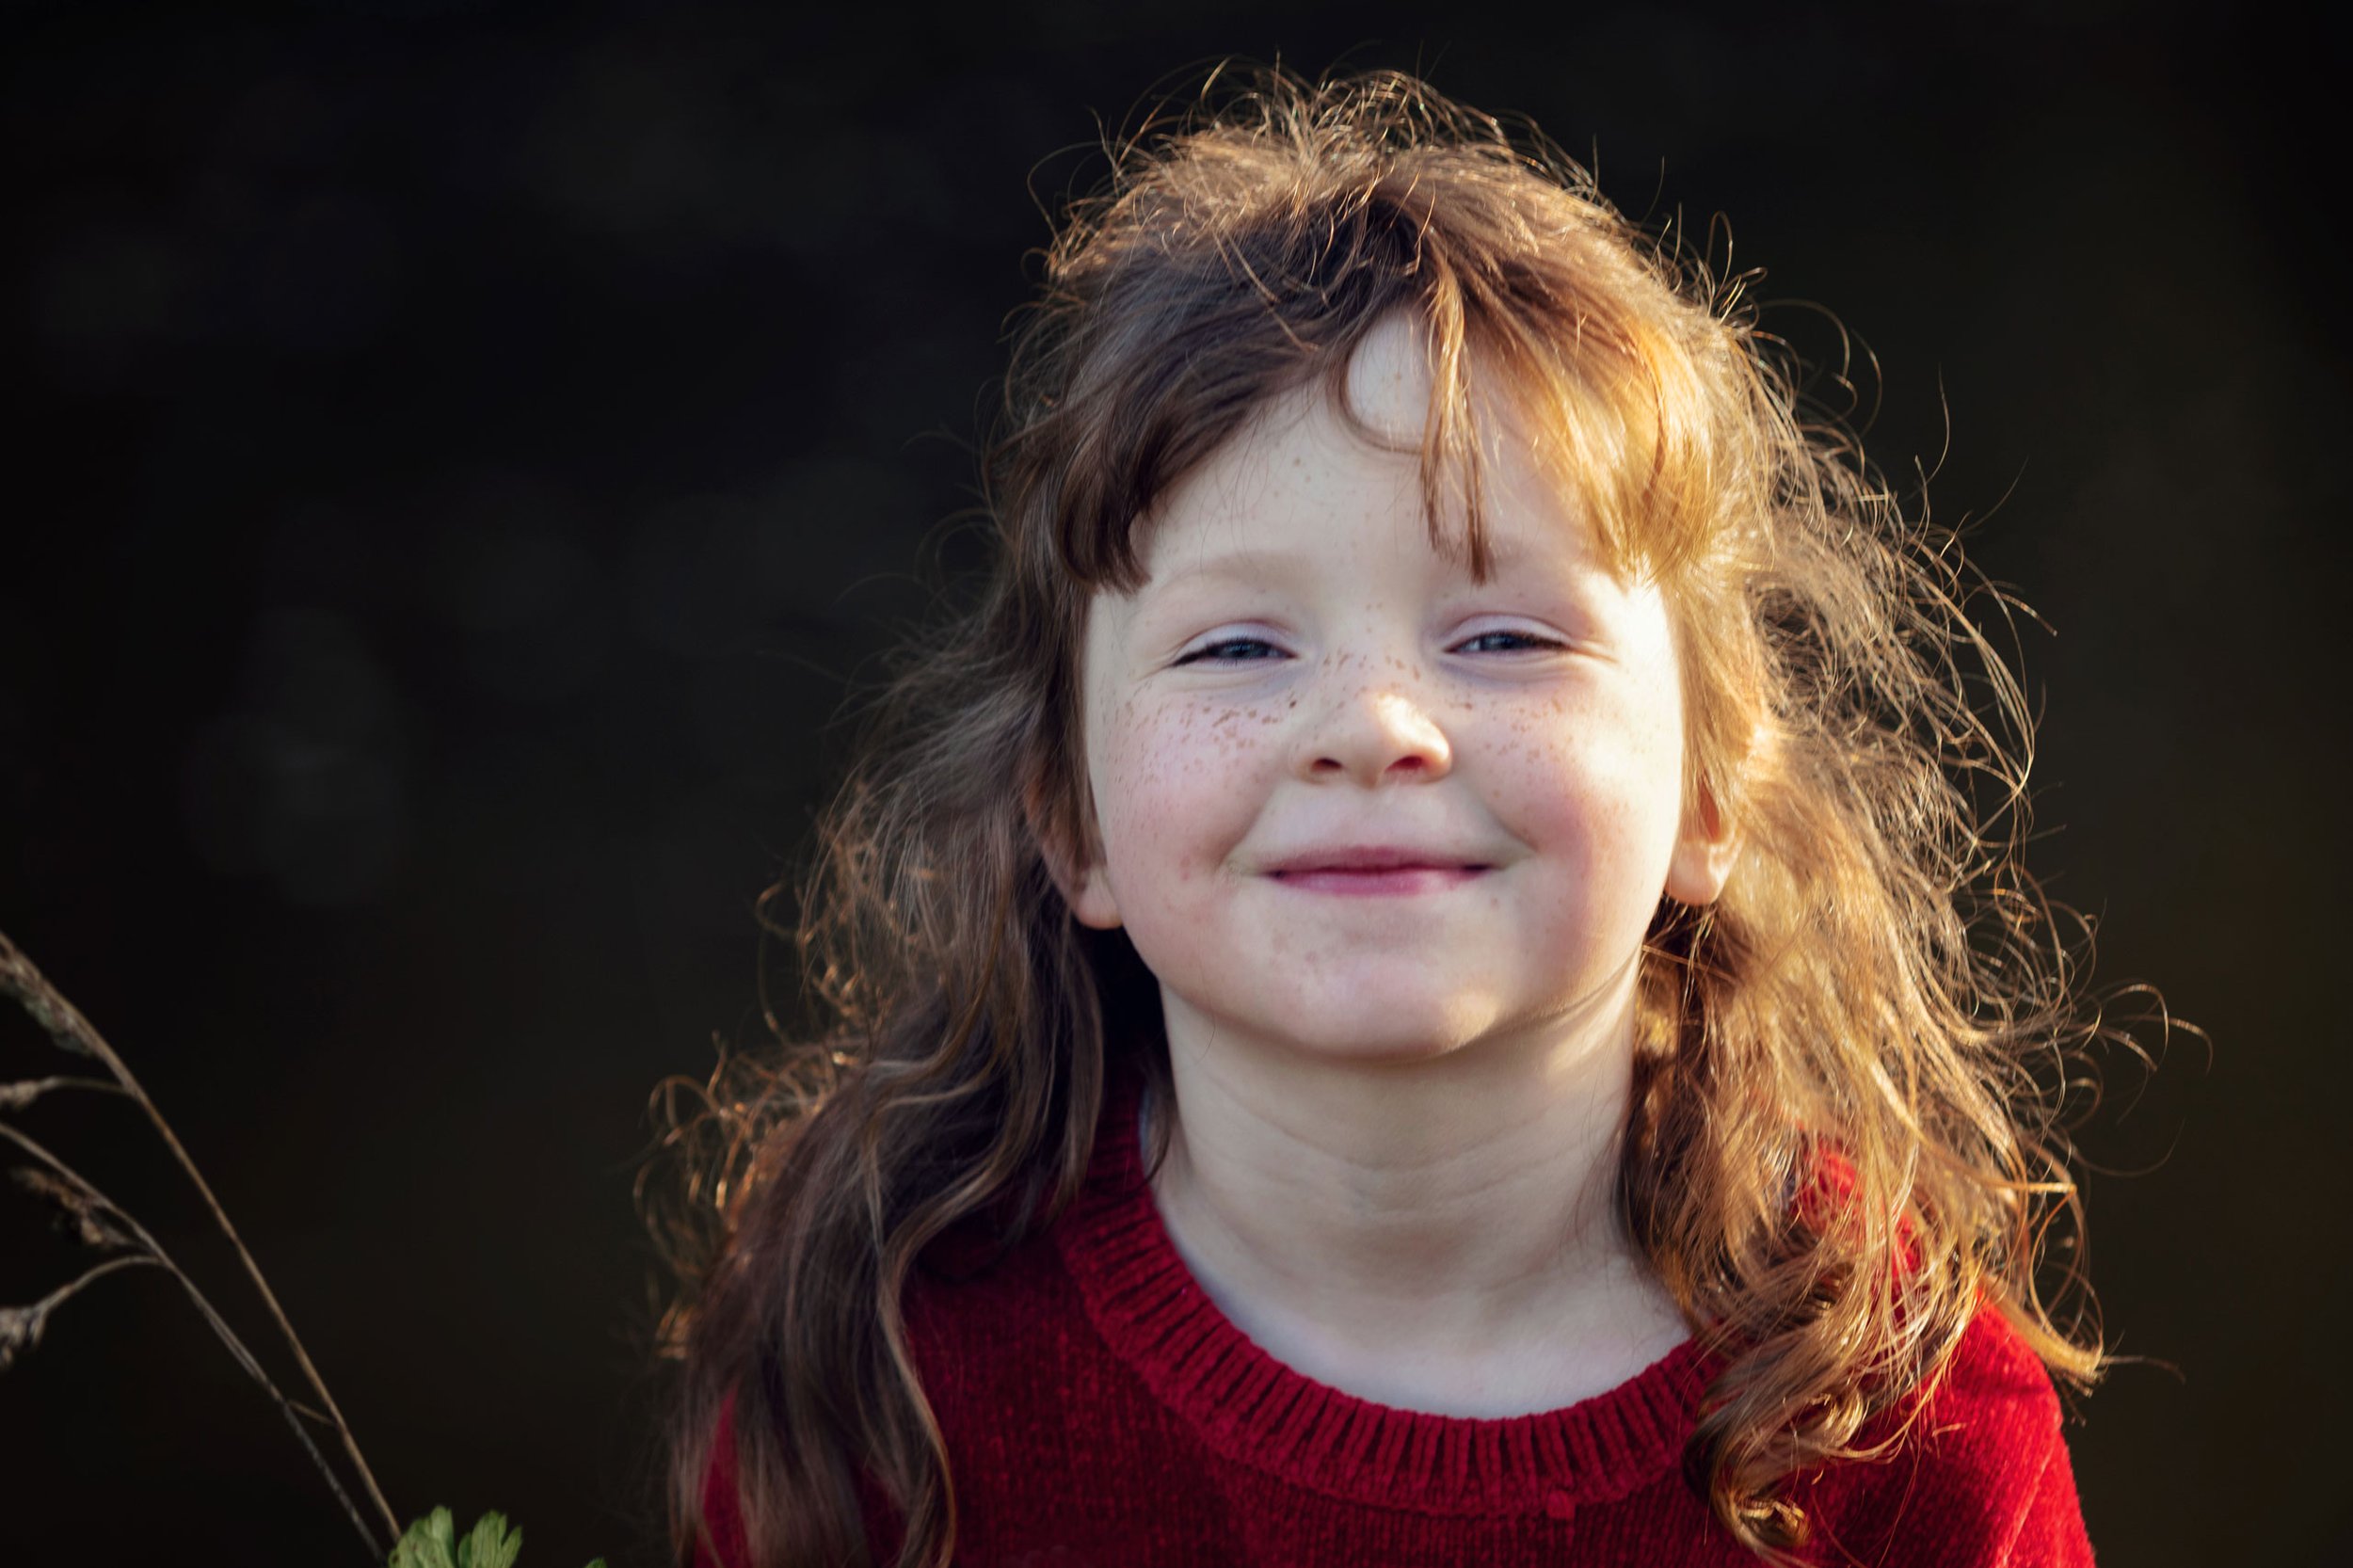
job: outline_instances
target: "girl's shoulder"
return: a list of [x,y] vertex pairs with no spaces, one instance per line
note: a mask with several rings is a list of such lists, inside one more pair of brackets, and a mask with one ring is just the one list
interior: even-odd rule
[[922,1249],[899,1298],[912,1357],[927,1395],[943,1421],[1035,1400],[1038,1370],[1092,1352],[1093,1332],[1085,1305],[1063,1258],[1063,1224],[1022,1224],[1010,1202],[993,1202],[948,1227]]
[[2064,1437],[2060,1401],[2044,1365],[1996,1309],[1987,1305],[1971,1321],[1939,1382],[1919,1399],[1909,1428],[1886,1460],[1830,1465],[1799,1480],[1798,1496],[1827,1551],[1819,1560],[1964,1564],[2016,1563],[2046,1568],[2073,1568],[2092,1561]]

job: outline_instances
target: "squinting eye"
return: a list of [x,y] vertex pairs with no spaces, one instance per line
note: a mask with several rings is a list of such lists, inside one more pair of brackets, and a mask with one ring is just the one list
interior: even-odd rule
[[1561,646],[1557,640],[1516,631],[1498,630],[1477,634],[1457,645],[1457,651],[1479,652],[1511,652],[1533,649],[1556,648]]
[[1282,656],[1282,650],[1263,639],[1235,637],[1222,639],[1188,651],[1175,661],[1176,666],[1205,661],[1220,663],[1257,662],[1266,658]]

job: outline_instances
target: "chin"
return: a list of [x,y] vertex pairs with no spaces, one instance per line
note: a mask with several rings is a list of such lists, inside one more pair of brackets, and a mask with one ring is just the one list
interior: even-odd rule
[[1360,1009],[1353,1017],[1326,1016],[1288,1034],[1302,1053],[1321,1060],[1366,1064],[1408,1064],[1447,1056],[1472,1045],[1486,1032],[1482,1024],[1441,1009],[1420,1010],[1394,1007]]

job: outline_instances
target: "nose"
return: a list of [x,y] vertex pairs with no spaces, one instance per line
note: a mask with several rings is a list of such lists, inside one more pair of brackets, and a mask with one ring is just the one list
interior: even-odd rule
[[1389,782],[1431,781],[1444,776],[1451,768],[1451,748],[1445,730],[1408,681],[1391,680],[1376,682],[1351,682],[1333,698],[1310,731],[1302,737],[1303,770],[1310,778],[1345,779],[1369,787]]

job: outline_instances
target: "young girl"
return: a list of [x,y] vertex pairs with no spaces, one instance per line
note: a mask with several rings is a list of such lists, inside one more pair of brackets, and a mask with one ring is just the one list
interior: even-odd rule
[[825,828],[801,934],[833,1030],[715,1096],[732,1148],[712,1189],[726,1240],[675,1321],[685,1364],[672,1472],[678,1559],[725,1568],[916,1565],[2082,1563],[2089,1560],[2048,1368],[2085,1383],[2102,1360],[2037,1294],[2046,1232],[2075,1202],[2038,1073],[2087,1038],[2064,950],[2013,863],[2026,727],[2015,686],[1967,618],[1951,540],[1907,522],[1833,426],[1805,423],[1786,368],[1721,286],[1618,217],[1565,160],[1395,75],[1309,87],[1273,74],[1130,145],[1109,190],[1068,220],[1018,343],[987,488],[999,554],[978,607],[904,666]]

